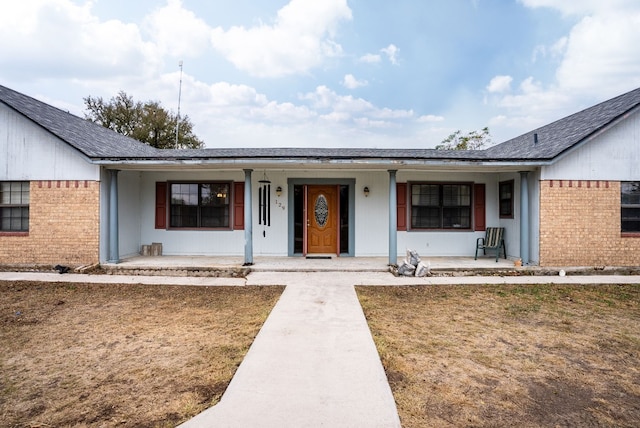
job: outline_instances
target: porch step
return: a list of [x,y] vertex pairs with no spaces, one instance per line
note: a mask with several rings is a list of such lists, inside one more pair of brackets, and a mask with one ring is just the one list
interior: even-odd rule
[[116,275],[149,276],[193,277],[234,278],[244,278],[250,273],[250,269],[246,267],[227,266],[221,267],[207,267],[203,266],[193,267],[176,266],[160,267],[120,266],[122,265],[103,265],[99,267],[103,274]]

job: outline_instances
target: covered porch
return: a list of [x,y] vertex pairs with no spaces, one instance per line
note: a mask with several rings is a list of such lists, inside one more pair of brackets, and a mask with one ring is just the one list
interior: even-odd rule
[[[142,246],[163,243],[164,254],[195,261],[195,265],[162,261],[157,265],[147,258],[139,263],[151,263],[154,270],[166,265],[188,269],[250,266],[251,271],[268,270],[388,270],[388,266],[402,260],[406,248],[414,249],[431,264],[431,269],[460,271],[480,268],[481,261],[472,258],[477,239],[485,236],[486,227],[504,228],[507,257],[511,260],[520,259],[525,267],[538,263],[537,171],[529,166],[517,164],[499,165],[488,162],[429,162],[425,160],[402,158],[402,162],[386,158],[382,159],[303,159],[297,164],[290,158],[247,159],[242,163],[230,165],[217,158],[176,164],[170,160],[149,164],[120,165],[104,169],[100,261],[109,265],[131,266]],[[181,209],[185,206],[197,213],[191,217],[201,219],[206,198],[196,192],[188,195],[199,202],[185,203],[186,197],[172,186],[189,186],[201,192],[212,183],[227,186],[225,192],[220,192],[222,225],[182,224]],[[311,192],[323,187],[335,189],[333,200],[323,192],[324,211],[332,240],[322,248],[314,247],[316,205],[309,203],[321,199]],[[494,261],[485,268],[513,268],[513,261]],[[303,255],[334,253],[333,259],[308,260]]]

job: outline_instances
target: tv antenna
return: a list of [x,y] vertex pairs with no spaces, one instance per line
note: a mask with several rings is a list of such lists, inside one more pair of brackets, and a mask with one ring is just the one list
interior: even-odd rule
[[181,59],[178,64],[180,69],[179,91],[178,98],[177,118],[176,125],[176,133],[175,148],[178,149],[179,147],[179,134],[180,116],[180,112],[181,92],[182,80],[183,62]]

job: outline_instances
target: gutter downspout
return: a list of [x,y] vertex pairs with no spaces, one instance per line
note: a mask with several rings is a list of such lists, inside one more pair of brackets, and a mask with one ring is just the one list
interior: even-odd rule
[[251,179],[252,169],[244,169],[245,177],[244,206],[245,230],[244,260],[244,266],[253,265],[253,249],[252,245],[253,241],[252,236],[252,196]]
[[393,266],[397,265],[397,205],[396,170],[388,170],[389,174],[389,261],[389,265]]
[[109,250],[108,254],[109,256],[107,262],[116,264],[120,262],[119,257],[119,233],[118,210],[118,176],[119,170],[108,170],[110,179],[109,186],[110,186],[109,193],[109,229],[108,233],[109,237]]
[[528,180],[528,172],[520,172],[520,214],[521,218],[520,225],[520,255],[523,265],[528,265],[530,261],[529,258],[529,203]]

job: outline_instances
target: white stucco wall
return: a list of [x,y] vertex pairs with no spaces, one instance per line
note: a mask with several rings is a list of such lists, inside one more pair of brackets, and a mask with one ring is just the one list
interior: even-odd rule
[[0,164],[0,180],[100,180],[100,168],[92,164],[79,152],[66,143],[0,102],[0,156],[3,160]]
[[561,157],[558,161],[551,165],[542,168],[541,180],[599,180],[632,181],[640,180],[640,112],[637,112],[626,119],[615,125]]
[[[414,249],[422,256],[471,256],[475,255],[476,239],[485,236],[485,232],[477,232],[472,230],[450,231],[424,231],[410,230],[398,232],[398,254],[402,255],[406,249]],[[452,173],[426,172],[399,172],[398,174],[398,182],[415,182],[420,181],[439,182],[484,183],[486,192],[485,199],[486,221],[487,227],[507,226],[500,223],[497,198],[498,196],[498,188],[499,174],[466,173],[462,172]],[[506,243],[508,256],[513,255],[513,247]],[[512,238],[509,226],[506,239],[508,240]]]
[[[256,170],[252,172],[253,238],[253,256],[287,256],[289,249],[289,204],[289,179],[334,181],[349,180],[354,183],[354,254],[359,257],[388,255],[389,221],[389,173],[385,170],[378,171],[334,170],[266,171],[266,178],[271,181],[271,226],[258,224],[258,192],[264,171]],[[173,230],[155,229],[155,186],[157,181],[227,181],[244,182],[244,173],[240,170],[233,171],[120,173],[120,256],[139,251],[140,245],[161,241],[165,255],[228,255],[239,256],[244,254],[244,230]],[[498,218],[498,205],[497,201],[498,181],[504,179],[496,173],[454,173],[408,172],[398,171],[397,182],[417,181],[486,183],[487,226],[507,226],[508,255],[516,257],[519,250],[518,221],[504,222]],[[484,232],[464,231],[410,231],[398,233],[398,254],[402,255],[407,248],[416,249],[422,256],[472,256],[475,251],[476,238],[484,236]],[[279,185],[284,190],[280,198],[275,195],[275,190]],[[366,198],[362,189],[366,186],[371,191]],[[125,226],[124,216],[132,223]],[[516,195],[519,188],[516,180]],[[140,213],[136,219],[136,209]],[[516,218],[518,206],[516,200]]]
[[208,171],[206,172],[142,172],[140,179],[140,190],[139,194],[140,206],[140,240],[138,246],[139,252],[139,245],[149,244],[156,242],[163,244],[163,254],[168,255],[242,255],[244,251],[244,231],[218,230],[173,230],[155,229],[155,187],[157,181],[230,181],[244,181],[243,171]]

